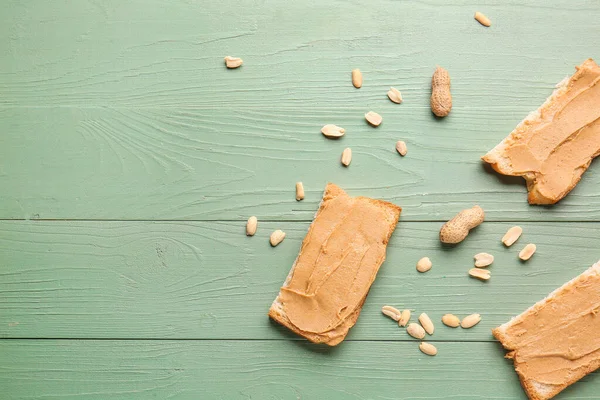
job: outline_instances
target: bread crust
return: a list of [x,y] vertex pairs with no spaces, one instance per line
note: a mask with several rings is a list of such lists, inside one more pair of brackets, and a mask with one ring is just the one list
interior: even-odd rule
[[577,185],[581,178],[582,174],[586,171],[594,157],[600,155],[596,152],[588,162],[581,166],[571,180],[570,184],[555,198],[550,198],[539,191],[536,185],[538,177],[536,173],[532,172],[518,173],[514,170],[511,160],[506,154],[506,150],[511,144],[515,138],[525,136],[530,133],[529,128],[543,122],[542,117],[546,112],[550,112],[553,107],[555,102],[566,94],[572,83],[578,79],[586,70],[599,68],[593,59],[589,58],[580,65],[576,67],[577,71],[571,77],[567,77],[557,84],[554,91],[538,109],[532,112],[518,124],[516,128],[501,142],[481,158],[482,160],[490,164],[495,171],[501,174],[516,176],[514,175],[522,176],[526,181],[528,193],[528,202],[531,204],[553,204],[559,201],[565,196]]
[[[369,292],[363,297],[356,310],[338,326],[330,332],[334,333],[333,337],[326,335],[302,331],[292,324],[285,312],[284,306],[281,300],[281,290],[269,309],[268,316],[275,321],[299,335],[304,337],[314,343],[324,343],[330,346],[334,346],[342,342],[348,334],[349,330],[356,322]],[[385,201],[362,197],[356,198],[366,200],[372,204],[376,205],[386,211],[390,220],[390,228],[387,236],[384,241],[386,246],[394,230],[400,215],[401,207]],[[325,189],[323,197],[317,212],[311,226],[315,223],[316,218],[330,200],[342,195],[346,195],[346,192],[336,185],[329,182]],[[285,288],[292,278],[300,253],[300,251],[283,285]]]
[[[535,315],[539,310],[551,301],[558,301],[562,295],[566,294],[576,286],[581,281],[593,275],[600,275],[600,261],[587,270],[551,293],[545,298],[532,306],[519,315],[513,318],[508,322],[492,330],[493,336],[510,352],[506,354],[506,358],[513,359],[517,356],[518,349],[512,337],[506,333],[507,329],[523,320],[531,315]],[[561,385],[553,385],[540,382],[530,378],[521,370],[515,368],[521,383],[529,398],[533,400],[546,400],[550,399],[572,384],[588,374],[593,372],[600,367],[600,358],[594,360],[589,364],[584,366],[574,374],[569,374]]]

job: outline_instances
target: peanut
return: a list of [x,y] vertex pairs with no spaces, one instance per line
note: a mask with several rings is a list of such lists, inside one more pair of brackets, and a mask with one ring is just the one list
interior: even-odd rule
[[524,261],[526,261],[530,259],[536,251],[536,245],[531,243],[529,244],[528,244],[521,250],[519,254],[519,258]]
[[438,66],[435,71],[432,77],[432,92],[430,102],[431,109],[434,114],[439,117],[445,117],[450,113],[452,106],[452,97],[450,91],[450,78],[448,72],[443,68]]
[[421,342],[419,346],[419,349],[425,354],[431,356],[435,356],[437,353],[437,348],[433,345],[429,343],[425,342]]
[[469,274],[471,277],[479,279],[485,281],[489,280],[491,276],[491,272],[489,270],[477,268],[473,268],[469,270]]
[[398,153],[402,156],[405,156],[407,153],[407,147],[405,142],[400,140],[401,141],[397,141],[396,145],[396,149]]
[[410,323],[406,329],[407,333],[411,336],[417,339],[422,339],[424,338],[426,333],[423,327],[415,323]]
[[491,22],[489,18],[480,12],[476,11],[474,16],[475,20],[476,20],[482,25],[486,27],[490,27],[491,26]]
[[508,230],[504,236],[503,235],[502,241],[505,246],[509,247],[517,241],[521,235],[523,231],[523,229],[519,226],[513,226]]
[[361,71],[358,69],[353,69],[352,72],[352,83],[355,88],[361,88],[363,81],[363,77]]
[[426,313],[421,313],[418,319],[421,325],[424,329],[429,335],[433,335],[434,331],[434,325],[431,319]]
[[442,317],[442,321],[446,326],[454,328],[458,327],[460,324],[460,320],[456,315],[450,314],[446,314]]
[[399,321],[401,317],[401,312],[397,309],[391,306],[386,305],[382,307],[382,313],[387,316],[391,318],[395,321]]
[[494,256],[490,254],[486,253],[479,253],[474,256],[475,263],[474,261],[474,263],[475,267],[482,268],[486,267],[492,264],[494,260]]
[[243,64],[243,60],[240,58],[230,56],[226,56],[224,59],[226,64],[226,67],[230,69],[234,69],[239,67]]
[[390,87],[389,91],[387,93],[388,98],[393,102],[399,104],[401,104],[403,101],[401,93],[399,90],[393,87]]
[[256,233],[257,227],[257,218],[256,216],[252,216],[248,219],[246,227],[246,232],[247,236],[252,236]]
[[457,214],[457,215],[445,224],[442,227],[440,231],[440,241],[444,243],[453,244],[459,243],[466,238],[470,230],[481,224],[484,220],[485,215],[483,209],[477,205],[471,208],[463,210]]
[[303,184],[302,182],[297,182],[296,185],[296,200],[299,201],[303,200],[305,196],[305,194]]
[[432,266],[432,264],[431,260],[427,257],[423,257],[417,262],[416,267],[417,271],[422,273],[426,272],[430,270]]
[[411,315],[411,311],[407,309],[406,309],[401,312],[401,316],[399,320],[398,321],[399,326],[403,327],[407,325],[410,319]]
[[369,111],[366,115],[365,113],[365,118],[369,124],[370,124],[375,127],[378,127],[382,122],[382,118],[379,114],[372,111]]
[[345,133],[345,129],[335,125],[331,124],[326,124],[328,125],[323,126],[321,130],[322,134],[327,137],[330,138],[338,138],[344,135]]
[[345,148],[343,152],[341,158],[341,162],[344,166],[348,167],[350,165],[352,158],[352,152],[351,148]]
[[463,319],[461,322],[461,327],[465,329],[467,329],[472,327],[476,325],[481,321],[481,317],[480,314],[471,314]]
[[270,245],[274,247],[281,243],[284,239],[286,235],[284,231],[278,230],[276,230],[271,234],[270,239]]

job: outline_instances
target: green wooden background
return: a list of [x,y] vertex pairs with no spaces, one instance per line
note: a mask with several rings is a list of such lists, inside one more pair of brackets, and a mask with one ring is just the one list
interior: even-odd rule
[[[600,171],[594,163],[575,190],[556,207],[528,206],[522,179],[497,176],[478,159],[506,136],[527,113],[539,106],[558,82],[589,56],[600,60],[600,1],[393,1],[157,0],[6,1],[0,12],[0,382],[1,399],[514,399],[525,398],[511,364],[490,331],[600,259]],[[388,248],[388,258],[372,288],[360,318],[345,342],[333,349],[309,344],[269,321],[265,314],[290,268],[328,180],[354,194],[386,199],[403,207],[402,218]],[[433,338],[440,354],[429,358],[418,351],[418,343],[379,312],[385,303],[429,314],[438,324]],[[436,236],[443,220],[474,203],[486,209],[487,220],[463,243],[452,249],[440,246]],[[438,63],[450,71],[455,106],[448,118],[434,119],[428,105],[430,76]],[[474,254],[483,251],[496,255],[490,282],[482,283],[466,276]],[[596,399],[600,390],[600,375],[596,372],[564,391],[560,399]],[[483,321],[471,330],[446,328],[438,321],[448,311],[462,316],[481,312]],[[508,250],[499,241],[507,228],[517,223],[524,228],[523,238]],[[322,124],[342,125],[348,132],[341,140],[329,141],[320,134]],[[518,262],[517,253],[528,241],[538,244],[538,251],[528,263]],[[367,126],[362,115],[373,109],[385,118],[378,129]],[[280,246],[271,249],[267,239],[273,229],[283,229],[288,235]],[[406,102],[396,106],[385,97],[389,86],[400,88]],[[249,215],[259,216],[257,236],[245,237],[245,222]],[[222,62],[225,54],[244,58],[242,68],[228,71]],[[413,266],[424,255],[435,263],[430,273],[418,274]],[[352,68],[363,70],[364,86],[358,91],[349,83]],[[494,24],[486,29],[472,19],[476,9],[488,15]],[[338,160],[344,147],[354,149],[351,167],[342,167]],[[406,140],[410,152],[403,159],[393,150],[396,140]],[[295,202],[294,184],[303,180],[307,199]]]

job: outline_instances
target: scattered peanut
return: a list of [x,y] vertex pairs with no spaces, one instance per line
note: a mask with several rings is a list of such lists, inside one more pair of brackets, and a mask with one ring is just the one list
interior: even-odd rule
[[450,113],[452,106],[452,97],[450,91],[450,78],[448,72],[443,68],[438,66],[435,71],[432,77],[432,92],[430,102],[431,109],[434,114],[439,117],[445,117]]
[[471,328],[472,327],[476,325],[481,321],[481,317],[480,314],[472,314],[462,319],[461,323],[461,327],[465,329]]
[[399,320],[398,319],[399,326],[403,327],[407,325],[410,319],[411,315],[411,311],[407,309],[406,309],[401,312],[401,316]]
[[366,115],[365,113],[365,118],[369,124],[370,124],[375,127],[379,126],[382,122],[382,118],[379,114],[372,111],[369,111]]
[[446,314],[442,317],[442,321],[446,326],[454,328],[458,327],[460,324],[460,320],[456,315],[450,314]]
[[239,67],[243,64],[243,60],[240,58],[230,56],[226,56],[224,59],[227,68],[232,69],[234,69]]
[[341,162],[344,166],[348,167],[350,165],[352,158],[352,152],[351,148],[345,148],[343,152],[341,158]]
[[423,257],[417,262],[416,267],[417,271],[423,273],[428,271],[432,268],[432,264],[431,260],[427,257]]
[[524,261],[526,261],[530,259],[536,251],[536,245],[531,243],[529,244],[528,244],[521,250],[519,254],[519,258]]
[[352,72],[352,83],[355,88],[361,88],[363,81],[363,77],[361,71],[358,69],[353,69]]
[[425,354],[431,356],[435,356],[437,353],[437,348],[433,345],[429,343],[425,342],[421,342],[419,346],[419,349]]
[[504,236],[503,235],[502,241],[505,246],[509,247],[517,241],[521,235],[523,231],[523,229],[519,226],[513,226],[508,230]]
[[345,129],[340,127],[333,124],[328,124],[324,126],[323,126],[321,130],[322,134],[327,137],[330,138],[338,138],[344,135],[345,133]]
[[407,153],[407,147],[405,142],[403,141],[397,141],[396,145],[396,149],[398,153],[402,156],[405,156]]
[[296,185],[296,200],[299,201],[303,200],[305,196],[305,194],[303,184],[302,182],[297,182]]
[[489,18],[480,12],[476,11],[474,16],[475,20],[476,20],[482,25],[486,27],[490,27],[491,26],[491,22]]
[[469,270],[469,274],[471,277],[479,279],[485,281],[489,280],[491,276],[491,272],[489,270],[485,269],[475,268],[473,268]]
[[284,231],[278,230],[276,230],[271,234],[270,239],[270,245],[274,247],[281,243],[284,239],[286,235]]
[[407,333],[411,336],[417,339],[422,339],[424,338],[426,333],[423,327],[415,323],[410,323],[406,329]]
[[387,316],[391,318],[395,321],[399,321],[401,317],[401,312],[397,309],[391,306],[382,306],[382,313]]
[[434,325],[431,319],[426,313],[421,313],[418,319],[421,325],[424,329],[429,335],[433,335],[434,331]]
[[399,104],[401,104],[403,101],[401,93],[399,90],[393,87],[390,87],[389,91],[387,93],[388,98],[393,102]]
[[477,205],[471,208],[463,210],[460,212],[453,218],[445,224],[442,227],[440,231],[440,240],[444,243],[455,244],[460,242],[466,238],[470,230],[479,225],[484,221],[485,214],[482,208]]
[[257,218],[256,216],[252,216],[248,219],[246,227],[246,232],[247,236],[252,236],[256,233],[257,227]]
[[474,256],[474,263],[475,267],[482,268],[486,267],[492,264],[494,260],[494,256],[490,254],[486,253],[479,253]]

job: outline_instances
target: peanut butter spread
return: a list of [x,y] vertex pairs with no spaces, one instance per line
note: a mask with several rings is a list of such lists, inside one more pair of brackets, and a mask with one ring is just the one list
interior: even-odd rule
[[556,291],[546,300],[537,304],[520,316],[501,333],[502,327],[494,330],[494,335],[500,339],[504,346],[511,350],[507,357],[514,359],[515,368],[522,380],[560,387],[568,385],[591,372],[600,365],[600,267],[596,265],[585,273]]
[[533,204],[553,204],[560,200],[576,185],[594,157],[600,155],[600,67],[590,58],[577,68],[577,72],[565,83],[561,83],[555,92],[542,107],[523,122],[499,145],[482,158],[491,165],[495,170],[505,175],[522,176],[526,179],[529,192],[528,201]]
[[320,209],[303,242],[290,278],[281,289],[279,297],[288,320],[299,334],[315,334],[320,336],[321,341],[333,345],[339,343],[346,335],[349,328],[355,323],[364,301],[380,267],[385,258],[387,243],[396,225],[400,212],[400,208],[390,203],[362,197],[352,198],[335,185],[328,184]]

